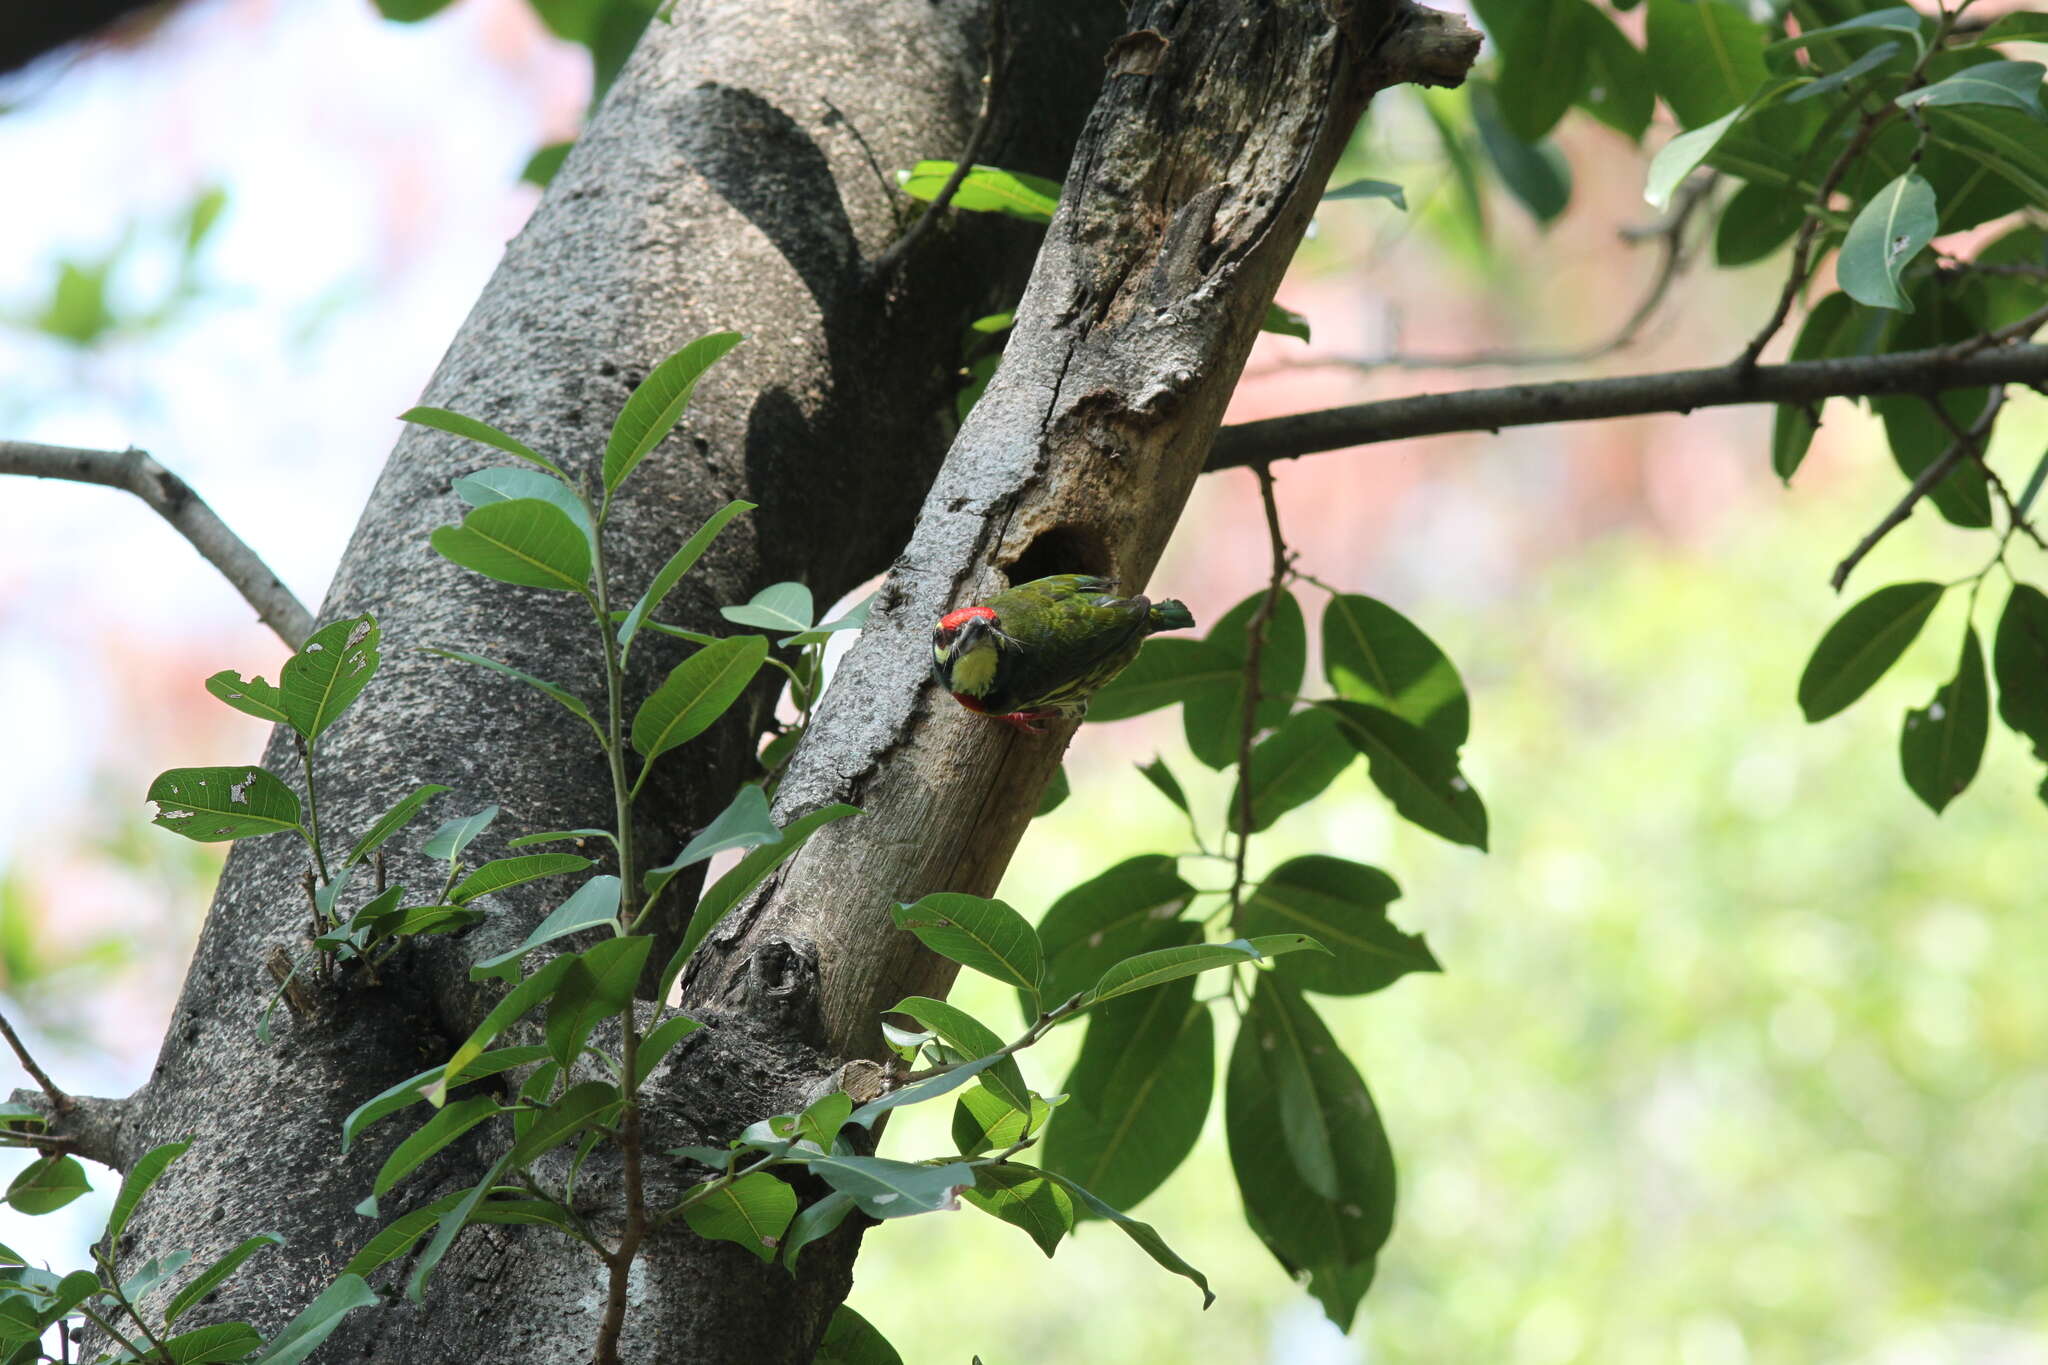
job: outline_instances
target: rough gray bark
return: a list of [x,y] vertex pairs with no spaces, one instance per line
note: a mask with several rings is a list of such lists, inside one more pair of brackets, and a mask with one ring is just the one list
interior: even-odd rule
[[[976,216],[945,224],[889,279],[865,268],[917,209],[893,189],[891,170],[962,146],[980,104],[988,5],[979,0],[822,6],[797,0],[687,0],[649,33],[452,345],[422,400],[484,418],[580,468],[591,462],[620,403],[654,363],[692,337],[729,326],[751,337],[706,380],[684,425],[640,470],[614,517],[617,580],[637,589],[689,531],[729,498],[746,496],[762,509],[732,527],[663,616],[696,628],[770,580],[801,576],[827,599],[883,567],[902,539],[949,437],[960,328],[1020,288],[1036,236],[1026,225]],[[395,1120],[339,1161],[340,1119],[362,1100],[444,1055],[491,998],[467,980],[467,964],[517,940],[564,892],[544,882],[501,897],[489,925],[399,964],[375,987],[351,977],[319,984],[276,1046],[259,1046],[254,1026],[272,989],[266,958],[304,945],[303,854],[284,839],[239,846],[229,861],[152,1080],[113,1117],[95,1108],[100,1146],[119,1160],[176,1137],[197,1138],[131,1224],[123,1263],[185,1247],[201,1265],[258,1228],[286,1235],[181,1326],[240,1316],[272,1330],[304,1305],[380,1225],[352,1212],[404,1124]],[[491,857],[510,834],[610,822],[609,784],[575,721],[515,683],[414,652],[425,643],[473,649],[593,696],[596,661],[580,602],[469,577],[428,551],[428,531],[461,515],[449,478],[505,459],[481,446],[417,428],[400,438],[334,581],[322,619],[373,611],[384,627],[383,673],[323,746],[323,824],[351,833],[418,782],[452,785],[418,828],[496,800],[507,813],[473,852]],[[469,1232],[444,1264],[426,1301],[355,1314],[321,1359],[569,1361],[590,1354],[605,1277],[591,1257],[555,1235],[492,1227]],[[807,1256],[804,1282],[680,1231],[649,1247],[624,1354],[642,1360],[803,1359],[847,1285],[851,1242]],[[988,140],[990,159],[1056,176],[1065,164],[1117,17],[1110,6],[1075,0],[1011,16],[1013,87]],[[751,768],[760,705],[665,762],[639,838],[657,859],[717,810]],[[656,1145],[718,1136],[729,1112],[773,1112],[777,1064],[750,1061],[742,1028],[691,1052],[726,1059],[715,1094],[651,1100]],[[474,1181],[488,1159],[459,1143],[385,1201],[387,1216]],[[679,654],[662,637],[644,636],[628,695],[637,701]],[[391,876],[425,886],[434,876],[418,858],[398,858]],[[274,737],[267,765],[293,773],[291,749]]]
[[1137,7],[1085,133],[997,377],[964,426],[860,642],[846,660],[777,797],[781,816],[847,800],[866,813],[823,829],[768,887],[730,917],[691,965],[684,1006],[716,1001],[762,952],[813,951],[823,972],[816,1031],[837,1058],[884,1058],[878,1017],[907,994],[943,995],[955,968],[891,926],[889,906],[937,890],[991,893],[1072,733],[1071,724],[1032,738],[960,709],[928,683],[930,623],[944,611],[1014,582],[1061,570],[1109,573],[1128,591],[1142,590],[1197,475],[1259,324],[1353,125],[1374,92],[1397,82],[1458,83],[1476,53],[1479,38],[1459,20],[1394,0],[1355,5],[1163,2]]

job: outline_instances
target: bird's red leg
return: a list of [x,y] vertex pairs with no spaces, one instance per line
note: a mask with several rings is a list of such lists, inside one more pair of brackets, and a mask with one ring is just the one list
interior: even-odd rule
[[1040,721],[1056,717],[1060,713],[1050,710],[1009,713],[996,717],[1022,733],[1033,735],[1043,735],[1046,731]]

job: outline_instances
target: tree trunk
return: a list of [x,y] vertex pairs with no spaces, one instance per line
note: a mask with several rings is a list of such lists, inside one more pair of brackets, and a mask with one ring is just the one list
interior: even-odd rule
[[[902,271],[878,277],[868,267],[919,208],[894,188],[892,169],[961,148],[981,106],[990,6],[980,0],[821,6],[796,0],[687,0],[647,35],[456,338],[422,400],[489,420],[576,469],[589,467],[621,402],[653,365],[695,335],[731,327],[751,337],[704,382],[684,426],[643,465],[614,516],[620,581],[640,584],[707,515],[735,496],[761,505],[727,532],[663,615],[689,627],[718,627],[716,609],[780,578],[802,577],[827,601],[882,568],[900,546],[950,436],[961,329],[1021,290],[1037,236],[1027,224],[969,214],[928,235]],[[191,1135],[195,1145],[146,1200],[123,1243],[123,1266],[182,1247],[201,1265],[262,1228],[285,1235],[181,1325],[243,1317],[271,1331],[303,1307],[380,1225],[352,1211],[403,1128],[393,1121],[338,1160],[341,1119],[361,1101],[445,1055],[490,1002],[466,967],[520,939],[561,894],[544,882],[499,896],[486,926],[386,971],[382,986],[322,986],[270,1047],[254,1031],[274,985],[264,965],[274,950],[305,951],[304,850],[273,839],[242,845],[231,855],[151,1081],[119,1108],[94,1107],[88,1154],[124,1165],[155,1144]],[[588,695],[597,668],[580,602],[467,576],[428,550],[429,530],[462,516],[449,479],[506,460],[482,446],[416,427],[400,438],[334,580],[321,619],[373,612],[383,628],[382,673],[321,749],[322,824],[348,838],[418,782],[450,784],[422,824],[498,801],[507,813],[476,851],[523,832],[610,823],[609,783],[581,728],[554,705],[498,676],[414,652],[427,643],[483,652]],[[571,1360],[589,1357],[606,1275],[587,1253],[543,1230],[484,1228],[464,1235],[425,1300],[353,1315],[322,1356],[397,1362]],[[803,1359],[846,1289],[850,1254],[807,1257],[805,1283],[680,1231],[653,1246],[624,1349],[631,1360]],[[1057,176],[1066,163],[1116,22],[1112,6],[1073,0],[1010,16],[1011,89],[986,141],[988,160]],[[658,857],[705,823],[753,766],[765,696],[664,766],[638,835]],[[459,1142],[385,1201],[387,1216],[472,1182],[490,1158]],[[628,690],[637,702],[682,650],[648,635]],[[439,885],[423,858],[400,856],[392,880]],[[266,765],[295,774],[294,750],[274,735]]]
[[[1168,0],[1137,7],[1081,144],[1001,370],[939,472],[961,324],[1011,297],[1029,228],[970,215],[934,237],[895,279],[864,266],[901,227],[888,169],[960,146],[979,100],[984,7],[913,0],[831,10],[759,1],[680,6],[673,26],[657,22],[453,345],[425,400],[488,419],[546,452],[587,461],[633,383],[685,339],[729,325],[756,335],[705,381],[685,425],[637,477],[615,526],[621,583],[642,583],[685,534],[731,496],[759,502],[663,615],[693,628],[773,578],[800,577],[828,597],[875,570],[917,529],[780,791],[780,818],[850,799],[867,813],[825,829],[706,944],[686,981],[685,1008],[706,1021],[643,1091],[649,1149],[729,1137],[750,1121],[794,1108],[882,1054],[876,1018],[903,993],[942,993],[952,969],[888,926],[888,904],[935,889],[992,890],[1072,730],[1028,740],[927,696],[925,631],[943,607],[1044,572],[1091,569],[1142,588],[1192,484],[1258,325],[1355,120],[1374,91],[1400,80],[1457,81],[1477,48],[1469,29],[1398,0],[1331,6],[1312,0]],[[510,893],[486,926],[387,972],[382,986],[324,985],[270,1048],[254,1039],[273,949],[300,946],[307,917],[298,852],[279,839],[235,850],[153,1078],[98,1139],[116,1159],[188,1133],[199,1140],[141,1208],[127,1258],[188,1246],[202,1262],[263,1227],[290,1239],[239,1275],[203,1313],[276,1327],[330,1280],[376,1226],[353,1212],[400,1126],[335,1159],[341,1118],[369,1095],[444,1057],[490,1001],[466,967],[522,938],[551,897]],[[324,754],[323,824],[352,831],[419,781],[450,783],[438,817],[501,802],[507,834],[605,823],[605,776],[556,708],[496,678],[419,657],[412,646],[439,643],[487,654],[576,690],[594,671],[577,603],[467,578],[426,551],[427,531],[457,517],[448,478],[490,462],[483,449],[420,430],[401,439],[339,572],[324,617],[375,611],[385,629],[384,670]],[[463,1234],[425,1299],[356,1314],[321,1356],[397,1362],[587,1358],[606,1291],[601,1266],[550,1231],[487,1226]],[[626,1360],[806,1360],[847,1287],[859,1230],[851,1226],[805,1254],[801,1278],[679,1229],[649,1243],[626,1322]],[[1113,6],[1018,6],[1007,104],[984,160],[1056,174]],[[749,768],[759,706],[670,762],[638,837],[657,855],[709,818]],[[492,1153],[457,1142],[385,1202],[409,1208],[474,1181]],[[578,1185],[596,1215],[619,1202],[600,1156]],[[673,657],[639,659],[629,697],[641,697]],[[655,1161],[656,1199],[685,1178]],[[288,772],[291,750],[274,738],[269,765]],[[395,880],[432,875],[406,857]]]

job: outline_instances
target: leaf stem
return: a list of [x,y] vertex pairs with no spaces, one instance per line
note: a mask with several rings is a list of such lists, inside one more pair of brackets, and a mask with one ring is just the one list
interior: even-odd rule
[[1247,623],[1247,637],[1240,733],[1238,739],[1238,803],[1229,906],[1234,927],[1241,909],[1247,855],[1254,819],[1252,764],[1257,709],[1262,699],[1260,688],[1260,670],[1269,627],[1290,572],[1288,548],[1281,530],[1270,464],[1254,467],[1267,526],[1271,555],[1271,568],[1267,592]]
[[328,871],[321,842],[316,789],[312,759],[312,743],[295,732],[294,736],[300,757],[307,790],[307,806],[309,833],[308,838],[323,885],[331,883],[332,879]]

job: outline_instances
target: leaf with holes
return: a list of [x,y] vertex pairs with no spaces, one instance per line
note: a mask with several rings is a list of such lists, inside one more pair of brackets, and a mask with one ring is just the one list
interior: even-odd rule
[[252,679],[243,679],[237,671],[228,669],[206,678],[204,686],[209,693],[234,709],[274,724],[287,724],[290,720],[279,689],[265,682],[260,676]]
[[1937,815],[1968,786],[1978,770],[1988,733],[1989,704],[1982,650],[1974,628],[1966,630],[1956,676],[1937,691],[1926,707],[1907,711],[1899,743],[1902,771],[1908,785]]
[[1899,284],[1906,265],[1932,240],[1938,226],[1938,207],[1933,187],[1915,171],[1909,171],[1894,179],[1859,211],[1843,241],[1836,268],[1838,283],[1852,298],[1869,306],[1911,311],[1911,304]]
[[299,797],[265,769],[249,766],[228,767],[175,769],[160,774],[148,789],[147,798],[159,807],[152,822],[195,841],[214,842],[294,831],[304,836]]

